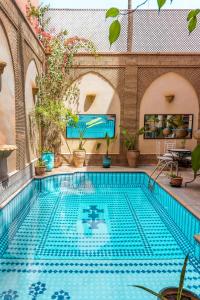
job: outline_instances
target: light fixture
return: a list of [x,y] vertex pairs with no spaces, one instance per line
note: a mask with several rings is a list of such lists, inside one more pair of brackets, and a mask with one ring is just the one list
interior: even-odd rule
[[96,97],[96,94],[87,94],[85,98],[84,107],[84,111],[87,112],[93,103]]
[[39,89],[38,87],[34,86],[33,88],[32,86],[32,91],[34,102],[35,104],[36,100],[36,97],[38,93]]
[[6,65],[6,63],[2,61],[0,61],[0,93],[2,89],[2,76],[4,69]]
[[166,93],[165,98],[168,103],[170,103],[174,100],[175,96],[174,94],[167,94]]

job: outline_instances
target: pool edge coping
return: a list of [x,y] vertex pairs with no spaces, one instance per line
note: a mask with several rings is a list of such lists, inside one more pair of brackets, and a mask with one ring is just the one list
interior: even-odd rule
[[[15,193],[10,196],[0,204],[0,210],[1,210],[6,206],[29,184],[34,180],[36,179],[40,180],[45,179],[51,177],[62,175],[68,175],[78,173],[90,173],[94,172],[99,173],[144,173],[148,176],[150,176],[151,172],[150,170],[146,170],[140,169],[138,171],[136,167],[134,170],[116,170],[110,169],[109,171],[101,170],[71,170],[68,172],[62,172],[58,173],[48,174],[44,176],[34,176],[20,187]],[[171,196],[186,209],[195,217],[200,221],[200,213],[193,209],[190,205],[186,204],[184,200],[179,196],[171,191],[167,186],[162,183],[158,181],[156,181],[156,185],[157,184],[165,191]]]

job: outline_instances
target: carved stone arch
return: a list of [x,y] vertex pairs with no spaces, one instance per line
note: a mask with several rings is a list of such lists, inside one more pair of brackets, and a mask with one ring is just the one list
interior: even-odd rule
[[41,65],[43,64],[34,53],[31,48],[27,45],[25,43],[24,52],[24,73],[25,75],[32,60],[33,61],[34,61],[39,75],[40,72],[41,74],[41,68],[42,70]]
[[114,67],[106,68],[94,68],[88,67],[86,68],[78,68],[74,69],[74,73],[73,78],[75,80],[80,77],[88,73],[93,73],[100,76],[101,77],[105,80],[115,89],[118,94],[120,98],[121,102],[124,97],[124,92],[125,72],[125,68]]
[[[2,83],[1,81],[0,103],[0,144],[7,144],[16,145],[16,83],[15,72],[13,62],[13,58],[9,41],[4,25],[0,20],[0,38],[1,42],[0,47],[0,60],[6,63],[5,68],[1,77]],[[0,176],[6,176],[10,173],[16,170],[16,152],[14,151],[6,160],[2,160],[0,166],[1,172]]]
[[27,72],[31,62],[33,61],[37,70],[38,75],[40,73],[39,69],[40,71],[39,64],[38,65],[37,61],[34,57],[30,57],[26,62],[25,71],[25,78],[27,73]]
[[10,53],[12,61],[13,74],[14,74],[15,81],[16,83],[16,79],[15,64],[14,55],[11,45],[11,43],[6,30],[2,19],[0,17],[0,26],[2,27],[4,34],[6,38]]
[[[79,80],[79,79],[88,74],[93,74],[100,77],[101,78],[107,82],[108,82],[108,84],[112,86],[115,91],[117,89],[115,85],[113,85],[113,83],[108,79],[110,78],[105,77],[103,73],[102,75],[102,72],[99,72],[91,70],[89,71],[88,69],[85,73],[84,70],[81,71],[84,71],[79,73],[82,73],[78,75],[78,77],[73,78],[73,82],[72,83]],[[80,68],[79,70],[81,70]]]
[[169,67],[161,68],[153,67],[151,68],[138,68],[138,87],[137,108],[137,118],[138,124],[139,126],[139,121],[140,105],[145,92],[148,88],[156,79],[165,74],[170,73],[174,73],[181,76],[182,77],[188,81],[194,89],[196,93],[198,99],[199,105],[199,127],[200,125],[200,87],[199,83],[200,73],[200,68],[183,67],[177,68],[173,67]]
[[37,151],[39,144],[39,130],[35,119],[32,113],[34,109],[36,99],[37,95],[34,95],[33,89],[36,85],[36,77],[39,73],[38,68],[36,64],[35,59],[32,59],[29,63],[27,70],[25,74],[25,81],[24,85],[25,91],[25,112],[26,124],[27,136],[26,159],[28,163],[35,159],[38,155]]
[[[116,88],[107,78],[98,72],[91,70],[82,70],[77,74],[73,78],[72,86],[76,85],[79,89],[78,99],[78,103],[74,101],[68,103],[69,107],[73,110],[81,114],[90,114],[94,115],[103,114],[114,114],[116,117],[115,129],[115,133],[118,138],[114,142],[111,147],[111,152],[114,154],[121,152],[121,144],[119,139],[120,135],[121,113],[121,104],[120,97]],[[92,140],[88,140],[86,146],[86,151],[89,153],[96,154],[96,148],[97,138]],[[67,141],[71,149],[76,149],[77,145],[77,140],[72,139]],[[99,151],[105,154],[105,145],[103,142],[101,148]],[[92,101],[88,101],[88,97],[90,94],[95,96]],[[64,152],[68,151],[63,148],[62,151]]]
[[[139,121],[139,127],[144,126],[144,118],[145,114],[149,115],[158,114],[167,114],[171,115],[176,114],[189,114],[193,115],[193,121],[190,117],[190,122],[193,122],[193,125],[190,123],[194,131],[198,128],[199,118],[199,102],[198,95],[196,91],[194,86],[188,78],[180,73],[172,71],[168,72],[165,72],[152,81],[144,91],[142,99],[140,100]],[[151,155],[155,154],[157,150],[156,146],[157,144],[154,139],[145,139],[141,136],[139,139],[139,144],[140,150],[143,155]],[[192,150],[196,146],[196,141],[192,138],[187,140],[187,147]],[[175,96],[173,101],[170,102],[166,101],[165,95],[169,94],[169,93]],[[164,150],[165,144],[165,140],[159,141],[162,153]],[[180,140],[176,139],[175,142],[178,149],[181,145]]]

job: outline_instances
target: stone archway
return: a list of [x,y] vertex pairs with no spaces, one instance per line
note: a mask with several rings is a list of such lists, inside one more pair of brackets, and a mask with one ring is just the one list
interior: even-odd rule
[[[153,81],[147,88],[144,92],[143,96],[140,102],[139,119],[139,125],[140,127],[144,126],[144,115],[147,114],[188,114],[193,114],[194,116],[193,130],[198,129],[199,113],[199,102],[198,97],[196,91],[190,82],[184,77],[174,72],[169,72],[160,76]],[[154,154],[156,151],[156,140],[145,140],[140,136],[139,143],[140,150],[142,154]],[[165,99],[165,95],[170,93],[175,95],[174,102],[168,103]],[[196,144],[196,140],[192,139],[187,141],[187,148],[193,149]],[[180,141],[177,140],[177,146],[180,146]]]
[[[15,117],[15,80],[13,64],[12,57],[10,50],[10,46],[4,29],[2,24],[0,22],[0,41],[1,39],[0,48],[0,61],[6,62],[6,66],[2,75],[2,80],[0,96],[0,121],[1,119],[0,126],[0,144],[7,144],[16,145],[16,135],[15,128],[16,124]],[[10,173],[16,170],[16,153],[15,151],[7,158],[6,169],[5,173]]]
[[37,100],[37,96],[35,92],[34,88],[36,88],[36,78],[38,74],[38,72],[36,64],[34,60],[32,60],[29,64],[27,70],[25,78],[25,102],[26,112],[27,136],[28,147],[27,152],[27,162],[30,162],[34,160],[38,156],[39,136],[39,131],[37,127],[36,121],[33,115],[33,111],[35,104]]
[[[99,74],[95,72],[88,72],[82,75],[81,75],[74,81],[72,85],[77,85],[80,92],[78,104],[76,108],[72,106],[72,108],[76,109],[76,112],[82,114],[116,114],[116,134],[118,138],[111,147],[111,154],[119,154],[120,152],[119,129],[121,113],[121,105],[119,95],[114,87],[109,81]],[[97,141],[95,140],[89,140],[86,145],[86,149],[87,153],[94,154],[97,152],[95,150]],[[74,140],[69,140],[69,144],[71,149],[75,149],[78,145],[78,141]],[[95,95],[95,98],[92,104],[89,105],[86,103],[87,99],[87,95]],[[100,152],[101,153],[105,153],[105,148],[106,147],[102,146]],[[67,152],[67,149],[62,148],[62,152]]]

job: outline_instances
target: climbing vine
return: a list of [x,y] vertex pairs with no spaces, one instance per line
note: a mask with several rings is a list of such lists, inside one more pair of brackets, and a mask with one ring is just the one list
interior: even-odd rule
[[37,100],[34,111],[32,113],[34,116],[43,133],[43,147],[58,153],[61,142],[61,137],[65,130],[68,121],[73,119],[75,121],[79,120],[76,113],[69,108],[68,104],[79,100],[79,90],[77,85],[70,89],[72,82],[72,77],[71,70],[73,67],[73,57],[80,51],[95,53],[95,45],[90,41],[76,36],[68,38],[66,30],[60,32],[59,34],[53,35],[45,29],[50,19],[45,19],[45,15],[50,7],[46,6],[40,6],[36,8],[29,2],[27,9],[27,16],[33,27],[47,54],[46,59],[46,68],[37,78],[38,91]]

